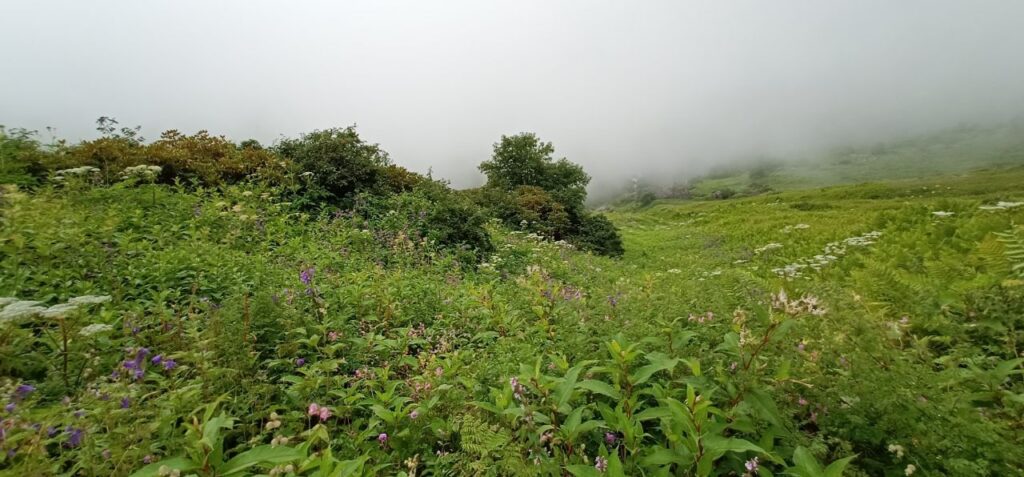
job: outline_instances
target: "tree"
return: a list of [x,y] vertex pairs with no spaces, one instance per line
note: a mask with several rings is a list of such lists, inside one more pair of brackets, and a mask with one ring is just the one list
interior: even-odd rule
[[521,186],[533,186],[538,187],[549,193],[554,199],[570,211],[577,212],[581,210],[586,196],[586,187],[591,179],[580,166],[562,158],[557,161],[553,159],[554,148],[550,142],[542,142],[534,133],[522,133],[512,136],[502,136],[500,141],[494,144],[492,160],[481,163],[479,168],[488,178],[487,186],[510,192]]

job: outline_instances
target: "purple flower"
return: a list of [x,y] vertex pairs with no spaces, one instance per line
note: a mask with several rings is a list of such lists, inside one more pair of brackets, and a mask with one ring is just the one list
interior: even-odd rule
[[84,435],[84,431],[79,428],[73,428],[69,426],[65,429],[68,434],[68,440],[64,443],[65,447],[69,447],[71,448],[78,447],[81,443],[83,439]]
[[755,457],[745,462],[745,468],[748,472],[752,473],[756,473],[758,469],[759,465],[759,457]]
[[607,471],[608,463],[607,459],[601,456],[597,456],[595,459],[595,467],[599,472],[603,472]]
[[34,386],[27,384],[21,384],[15,389],[15,394],[18,399],[23,399],[36,390]]
[[14,412],[16,408],[16,403],[12,402],[5,405],[4,410],[9,413],[13,413]]
[[308,286],[311,284],[315,272],[315,268],[311,266],[311,267],[305,269],[300,272],[300,281],[304,284]]
[[414,410],[410,412],[409,417],[412,420],[416,420],[418,417],[419,416],[419,412],[416,410]]
[[120,404],[121,409],[126,409],[130,408],[131,404],[131,400],[130,397],[126,396],[121,399]]
[[163,360],[163,358],[162,354],[158,354],[151,359],[151,363],[155,365],[159,365]]
[[176,363],[177,362],[172,359],[167,359],[163,361],[163,366],[165,370],[172,370],[176,367]]
[[304,358],[297,358],[295,361],[295,365],[298,367],[300,367],[304,365],[306,361]]
[[153,462],[154,457],[152,455],[148,455],[147,453],[147,455],[143,457],[143,463],[145,464],[149,464]]
[[148,348],[142,347],[143,348],[139,348],[136,354],[136,360],[137,362],[141,362],[144,358],[150,354],[150,350]]
[[380,433],[377,438],[377,439],[381,445],[386,445],[389,439],[389,438],[388,434],[384,433]]
[[141,380],[144,376],[144,371],[141,369],[136,369],[134,372],[134,378],[137,380]]
[[52,438],[53,437],[58,433],[57,429],[53,426],[48,426],[47,429],[47,436]]
[[618,436],[614,433],[610,432],[606,432],[604,438],[606,444],[611,445],[615,445],[618,439]]

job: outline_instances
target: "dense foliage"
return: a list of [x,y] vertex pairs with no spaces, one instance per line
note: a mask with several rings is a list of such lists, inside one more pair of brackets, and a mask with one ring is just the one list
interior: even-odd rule
[[543,142],[533,133],[522,133],[514,136],[504,136],[495,144],[492,159],[481,163],[479,169],[487,175],[487,184],[475,194],[478,203],[489,209],[509,226],[559,240],[564,240],[599,254],[617,256],[623,254],[618,231],[610,221],[588,214],[584,209],[586,186],[591,179],[581,167],[563,158],[556,161],[552,157],[554,150],[552,144]]
[[[304,187],[290,166],[280,184],[251,177],[214,186],[163,179],[164,168],[152,164],[103,178],[101,164],[59,174],[28,172],[29,159],[18,159],[25,167],[3,177],[34,178],[21,187],[5,185],[0,203],[0,472],[16,475],[535,475],[542,476],[795,475],[800,476],[1015,475],[1024,470],[1024,381],[1020,345],[1024,337],[1024,203],[1024,170],[1018,168],[915,181],[879,183],[707,202],[656,202],[644,209],[581,216],[597,222],[576,247],[490,221],[464,196],[426,178],[385,172],[389,185],[358,186],[318,207],[295,203]],[[5,159],[41,156],[40,165],[66,153],[9,130],[0,147]],[[563,203],[540,185],[521,186],[525,210],[548,212]],[[623,230],[624,254],[620,260],[582,252],[578,248],[620,247],[612,222]],[[346,135],[335,130],[318,139],[332,142]]]

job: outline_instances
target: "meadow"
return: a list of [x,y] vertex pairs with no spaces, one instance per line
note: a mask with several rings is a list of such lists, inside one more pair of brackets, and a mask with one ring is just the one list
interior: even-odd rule
[[[434,230],[451,209],[475,218],[456,198],[440,213],[433,198],[454,196],[429,184],[323,209],[302,203],[332,192],[296,195],[294,183],[242,179],[210,184],[159,179],[142,168],[105,181],[92,171],[36,174],[38,181],[5,186],[0,202],[0,393],[6,406],[0,415],[0,473],[7,475],[267,476],[452,475],[621,476],[718,475],[801,476],[1018,475],[1024,472],[1024,228],[1024,167],[1010,166],[716,200],[658,200],[644,207],[624,205],[606,213],[622,236],[621,253],[594,254],[566,228],[564,240],[516,227],[523,210],[512,219],[493,212],[481,224],[491,246],[465,247],[482,239],[456,223]],[[545,204],[544,229],[560,235],[562,211]],[[544,190],[527,190],[514,203],[533,203]],[[308,178],[298,169],[279,174]],[[7,173],[10,183],[29,173]]]

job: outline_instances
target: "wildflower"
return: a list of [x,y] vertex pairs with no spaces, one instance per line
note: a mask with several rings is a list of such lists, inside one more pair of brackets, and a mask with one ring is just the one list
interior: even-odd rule
[[956,214],[954,212],[944,211],[935,211],[931,214],[937,217],[942,218],[952,216]]
[[325,406],[320,408],[318,415],[320,421],[325,421],[329,419],[332,415],[332,411],[327,407]]
[[163,359],[162,354],[158,354],[151,359],[151,363],[155,365],[160,365]]
[[913,464],[908,464],[905,469],[904,472],[906,476],[910,476],[914,474],[916,471],[916,466]]
[[604,439],[607,445],[615,445],[616,441],[618,440],[618,436],[614,433],[610,432],[606,432],[604,436]]
[[152,463],[154,459],[155,458],[151,455],[147,454],[147,455],[143,457],[143,463],[148,464]]
[[525,392],[525,388],[520,384],[517,377],[514,376],[510,378],[510,386],[513,392],[513,395],[516,400],[523,400],[523,396]]
[[337,331],[332,331],[328,333],[328,339],[330,342],[334,342],[338,340],[340,335]]
[[84,327],[78,333],[83,336],[90,336],[99,333],[110,331],[113,329],[112,325],[95,323]]
[[435,368],[435,376],[437,376],[439,377],[443,375],[444,371],[442,367],[439,366]]
[[295,360],[295,365],[298,367],[300,367],[304,365],[306,360],[303,358],[299,358]]
[[36,390],[34,386],[27,384],[20,384],[15,390],[15,396],[19,399],[23,399]]
[[58,433],[57,429],[53,426],[48,426],[47,429],[47,436],[52,438],[53,437]]
[[77,428],[73,428],[68,426],[65,431],[68,434],[68,438],[64,445],[66,447],[72,448],[77,447],[81,444],[84,437],[84,430]]
[[111,452],[110,449],[104,449],[101,453],[102,458],[105,460],[110,460],[111,456]]
[[300,281],[304,284],[308,286],[310,285],[314,276],[315,270],[314,266],[304,269],[300,272]]
[[319,415],[320,411],[320,406],[316,403],[311,403],[308,408],[307,413],[310,416],[315,416]]
[[420,413],[416,410],[414,410],[409,413],[409,417],[411,420],[415,420],[418,418],[419,414]]
[[543,444],[551,441],[553,437],[552,433],[550,431],[542,434],[540,438],[540,442]]
[[748,473],[755,474],[757,473],[759,465],[759,457],[755,457],[745,462],[744,466]]
[[16,403],[12,402],[5,405],[4,410],[9,413],[13,413],[16,409]]
[[601,456],[597,456],[595,459],[595,463],[594,467],[600,472],[604,472],[607,470],[608,464],[607,459]]
[[901,459],[903,456],[905,451],[904,447],[898,444],[889,444],[887,448],[888,451],[896,456],[897,459]]
[[131,404],[131,402],[130,397],[126,396],[121,399],[120,404],[121,409],[126,409],[130,408]]
[[389,439],[389,437],[387,433],[380,433],[377,438],[377,439],[381,445],[386,445]]
[[800,406],[804,406],[808,405],[809,402],[802,396],[801,395],[798,399],[798,403]]

